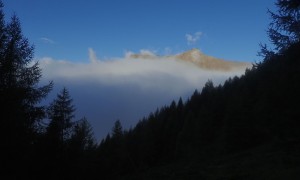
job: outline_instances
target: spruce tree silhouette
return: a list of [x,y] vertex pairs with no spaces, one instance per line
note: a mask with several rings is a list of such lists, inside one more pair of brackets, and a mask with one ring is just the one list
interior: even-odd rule
[[0,0],[0,100],[0,119],[1,127],[0,125],[1,157],[1,163],[6,164],[4,167],[13,170],[31,168],[25,165],[31,159],[34,152],[39,122],[45,116],[44,107],[39,105],[39,103],[48,93],[52,87],[52,83],[47,84],[49,85],[39,87],[39,82],[42,74],[37,62],[32,64],[34,47],[29,43],[28,39],[23,36],[19,19],[16,15],[12,15],[10,22],[6,23],[3,10],[3,4]]
[[57,94],[57,98],[53,100],[53,101],[48,108],[48,117],[50,120],[49,126],[48,124],[46,135],[49,141],[50,145],[53,149],[53,152],[58,159],[62,159],[65,154],[64,153],[66,146],[67,140],[69,140],[71,135],[72,125],[72,121],[75,115],[74,114],[75,109],[73,103],[72,105],[72,100],[67,89],[63,88],[61,92]]
[[[299,0],[278,0],[275,4],[278,9],[277,12],[268,11],[270,15],[272,20],[269,25],[268,31],[267,31],[269,38],[271,42],[275,47],[275,51],[281,53],[293,44],[299,42],[300,38],[300,4]],[[259,54],[267,58],[275,54],[273,51],[268,49],[266,45],[261,45],[261,50]]]

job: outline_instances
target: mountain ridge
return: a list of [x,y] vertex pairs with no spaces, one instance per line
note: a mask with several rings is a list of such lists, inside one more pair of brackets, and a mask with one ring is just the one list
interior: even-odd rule
[[197,48],[193,48],[193,49],[174,55],[163,56],[159,56],[151,52],[147,51],[142,51],[141,53],[135,54],[131,54],[127,57],[133,59],[147,59],[151,60],[160,59],[175,60],[192,64],[202,69],[208,70],[223,71],[229,71],[238,69],[242,69],[251,68],[252,64],[248,62],[235,61],[225,60],[220,58],[216,58],[212,56],[207,55],[203,53],[198,49]]

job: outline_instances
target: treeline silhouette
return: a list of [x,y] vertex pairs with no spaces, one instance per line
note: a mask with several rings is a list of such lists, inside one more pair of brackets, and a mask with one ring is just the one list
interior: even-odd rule
[[247,70],[245,75],[227,80],[224,85],[214,86],[211,81],[207,82],[201,93],[196,91],[187,102],[183,103],[181,99],[177,102],[173,102],[170,106],[161,108],[139,122],[134,128],[127,131],[118,131],[102,141],[98,149],[99,156],[98,160],[103,174],[108,174],[105,178],[128,179],[172,179],[212,179],[223,178],[227,179],[247,177],[251,179],[282,179],[295,176],[299,178],[298,172],[300,168],[300,130],[299,112],[300,88],[300,51],[300,43],[296,43],[280,55],[275,55],[271,58],[254,66],[251,70]]
[[8,23],[6,24],[3,9],[3,4],[0,0],[0,103],[0,146],[1,150],[0,157],[1,168],[0,179],[60,179],[76,177],[77,174],[84,174],[86,168],[85,161],[91,155],[90,151],[96,150],[96,144],[94,140],[91,127],[86,119],[75,120],[74,115],[75,108],[68,91],[65,87],[57,96],[49,106],[41,106],[40,103],[47,95],[51,90],[53,86],[52,82],[44,86],[39,86],[39,81],[42,75],[42,72],[37,63],[32,62],[34,48],[22,34],[20,22],[17,16],[13,15]]
[[68,91],[65,87],[48,106],[39,106],[40,101],[45,98],[52,88],[53,82],[39,88],[38,84],[42,74],[37,62],[32,66],[33,48],[22,34],[19,19],[14,15],[9,23],[5,23],[2,2],[0,12],[0,88],[1,106],[0,110],[1,122],[0,130],[1,134],[1,179],[22,179],[26,178],[37,179],[298,179],[300,168],[300,123],[299,119],[300,85],[300,41],[299,10],[300,4],[298,0],[278,0],[276,4],[280,13],[277,14],[270,12],[273,19],[268,30],[268,34],[275,47],[274,51],[268,49],[267,45],[262,45],[261,53],[264,57],[263,61],[255,64],[240,77],[229,78],[224,84],[215,86],[212,81],[208,81],[200,92],[196,90],[190,98],[184,102],[181,98],[167,106],[161,108],[139,121],[134,128],[124,131],[120,120],[116,121],[111,133],[98,144],[94,139],[92,129],[86,118],[76,120],[74,114],[76,110]]

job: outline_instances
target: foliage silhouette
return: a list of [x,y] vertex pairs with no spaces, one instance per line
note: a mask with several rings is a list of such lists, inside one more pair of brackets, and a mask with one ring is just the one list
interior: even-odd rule
[[[33,63],[33,47],[23,35],[21,30],[21,26],[18,18],[14,15],[12,16],[10,21],[6,24],[3,9],[3,4],[0,0],[0,95],[1,99],[0,104],[0,118],[1,124],[0,128],[1,136],[1,162],[4,166],[3,171],[7,173],[17,170],[31,171],[30,167],[26,165],[30,160],[34,154],[35,145],[39,128],[39,123],[45,115],[44,107],[39,105],[39,102],[44,99],[53,86],[51,82],[47,85],[39,87],[39,81],[42,75],[37,63]],[[11,177],[17,176],[16,173],[12,173]]]
[[74,116],[75,109],[73,103],[72,105],[72,100],[67,89],[63,88],[61,92],[58,94],[56,99],[52,102],[48,108],[48,116],[50,120],[50,122],[47,128],[47,134],[51,137],[55,139],[60,143],[64,142],[70,138],[70,132],[72,125],[72,119],[73,119],[75,115]]
[[[300,41],[300,4],[299,0],[277,0],[275,4],[277,6],[278,10],[276,13],[269,10],[270,11],[268,11],[272,19],[271,23],[270,21],[269,27],[267,32],[270,40],[273,45],[275,46],[275,50],[279,52],[279,53],[284,51],[291,45]],[[268,49],[266,45],[261,45],[261,50],[259,54],[265,57],[271,57],[275,54],[274,53],[273,51]]]

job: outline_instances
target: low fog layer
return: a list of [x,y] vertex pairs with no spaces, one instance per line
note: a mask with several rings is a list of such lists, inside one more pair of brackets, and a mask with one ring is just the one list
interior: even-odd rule
[[[192,94],[195,89],[201,90],[203,86],[208,80],[212,80],[215,85],[222,83],[229,77],[243,74],[245,70],[251,64],[222,61],[205,55],[196,50],[193,50],[180,54],[172,56],[157,56],[153,53],[143,49],[138,55],[131,52],[126,53],[125,58],[116,58],[103,61],[97,58],[95,52],[89,48],[90,62],[84,63],[80,63],[64,60],[57,60],[50,58],[43,58],[39,60],[40,65],[43,71],[43,82],[54,80],[54,89],[48,99],[50,102],[63,87],[67,87],[74,101],[76,108],[76,118],[79,119],[84,116],[89,120],[93,127],[97,139],[102,139],[106,134],[110,132],[114,122],[119,118],[125,128],[133,127],[140,119],[164,105],[168,105],[173,100],[178,101],[179,97],[185,99]],[[209,67],[203,66],[203,62],[210,63]],[[218,68],[225,65],[226,69]]]

